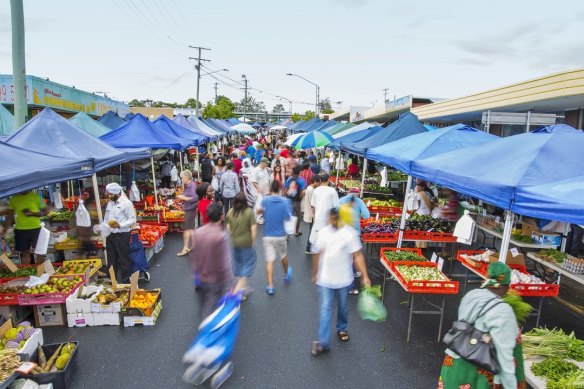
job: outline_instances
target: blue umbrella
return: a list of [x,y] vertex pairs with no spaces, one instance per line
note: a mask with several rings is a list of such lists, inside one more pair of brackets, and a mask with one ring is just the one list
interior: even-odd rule
[[329,144],[334,140],[332,136],[325,132],[316,131],[312,131],[296,139],[292,142],[292,146],[298,149],[306,149],[323,147]]
[[222,364],[228,360],[234,348],[239,329],[240,315],[240,306],[242,295],[240,291],[233,294],[227,294],[213,313],[200,324],[198,333],[192,344],[183,357],[183,363],[189,364],[183,376],[183,380],[192,384],[199,385],[216,372]]

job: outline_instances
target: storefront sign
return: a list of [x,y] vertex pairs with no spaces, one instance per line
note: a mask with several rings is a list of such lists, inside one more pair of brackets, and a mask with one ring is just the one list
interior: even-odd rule
[[[33,76],[26,76],[26,98],[27,104],[37,106],[55,108],[53,109],[75,112],[84,112],[89,115],[100,116],[111,110],[123,116],[130,112],[127,104],[97,95]],[[13,105],[15,94],[12,75],[0,75],[0,103]]]

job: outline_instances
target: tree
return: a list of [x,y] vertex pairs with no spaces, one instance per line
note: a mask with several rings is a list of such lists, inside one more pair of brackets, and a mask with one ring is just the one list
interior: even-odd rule
[[[196,108],[197,106],[197,100],[194,98],[189,98],[182,107],[187,108]],[[199,108],[203,107],[202,106],[202,105],[199,101],[198,104]]]
[[136,99],[134,99],[129,102],[129,106],[136,107],[144,107],[145,105],[143,101],[140,101]]
[[267,111],[263,102],[256,100],[252,97],[248,96],[247,100],[247,104],[245,104],[247,99],[243,98],[240,102],[235,103],[235,111],[242,114],[245,110],[246,113],[258,113]]
[[302,120],[302,116],[300,115],[301,114],[296,113],[292,114],[290,118],[293,122],[297,122],[301,120]]
[[279,113],[286,112],[286,110],[283,105],[284,104],[278,104],[274,106],[272,110],[272,113]]
[[222,119],[228,119],[234,117],[235,115],[234,113],[235,105],[230,99],[224,96],[218,96],[216,103],[212,100],[207,103],[203,109],[202,114],[205,119],[209,118]]
[[309,120],[315,117],[315,115],[314,111],[309,111],[311,110],[307,111],[306,111],[303,117],[303,120]]
[[325,98],[327,99],[324,99],[319,102],[320,113],[325,114],[330,114],[335,112],[332,108],[330,98]]
[[311,110],[304,112],[304,115],[301,115],[297,113],[295,113],[291,115],[291,120],[295,122],[302,120],[309,120],[315,117],[314,111],[309,111]]

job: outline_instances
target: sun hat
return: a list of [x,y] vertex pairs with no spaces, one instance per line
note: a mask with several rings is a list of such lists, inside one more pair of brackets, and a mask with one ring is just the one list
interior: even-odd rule
[[112,194],[120,194],[122,190],[122,188],[119,184],[114,182],[107,185],[106,185],[105,189],[107,193]]

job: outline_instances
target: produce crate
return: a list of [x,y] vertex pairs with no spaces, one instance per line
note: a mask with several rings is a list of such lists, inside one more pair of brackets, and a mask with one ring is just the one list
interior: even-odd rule
[[[19,278],[28,277],[29,275],[25,274],[13,273],[8,269],[7,269],[2,272],[7,276],[5,276],[0,278],[0,282],[2,280],[11,280]],[[38,265],[16,265],[19,270],[30,271],[31,273],[30,275],[35,275],[36,277],[36,270]]]
[[[87,265],[87,264],[91,265],[91,269],[89,275],[91,277],[97,273],[102,266],[102,262],[100,258],[90,258],[88,259],[75,260],[65,261],[62,263],[54,263],[55,267],[60,266],[60,267],[56,272],[57,275],[66,273],[59,273],[60,268],[65,265]],[[75,274],[86,274],[84,273],[72,273]]]
[[456,242],[458,238],[454,237],[453,233],[439,232],[427,232],[428,238],[430,241],[439,242]]
[[553,297],[558,296],[560,286],[556,284],[519,284],[511,284],[509,289],[516,291],[520,296],[527,297]]
[[459,282],[450,280],[441,271],[441,273],[447,280],[442,281],[440,280],[416,280],[406,281],[398,269],[398,266],[407,266],[432,267],[437,268],[437,264],[430,262],[391,262],[390,265],[393,271],[400,282],[404,286],[408,292],[413,293],[436,294],[458,294]]
[[373,214],[377,213],[386,215],[388,214],[393,216],[397,216],[402,214],[402,210],[404,210],[400,207],[388,206],[369,206],[368,208],[371,214]]
[[[4,306],[19,305],[18,296],[21,294],[17,293],[0,293],[0,306]],[[0,287],[11,286],[23,286],[27,283],[29,278],[18,278],[14,279],[6,279],[0,280]]]
[[457,260],[462,263],[466,264],[476,269],[482,273],[482,274],[486,274],[486,269],[489,263],[478,261],[476,261],[463,257],[464,254],[471,256],[484,253],[486,250],[458,250],[457,255]]
[[134,326],[139,325],[147,326],[151,326],[155,325],[160,314],[162,307],[162,300],[159,299],[153,311],[151,316],[124,316],[123,319],[124,327]]
[[386,255],[385,252],[388,251],[398,252],[402,251],[406,252],[410,252],[414,253],[420,257],[424,258],[424,256],[420,248],[408,248],[386,247],[381,247],[380,250],[380,257],[388,263],[388,264],[392,262]]
[[384,243],[389,244],[396,243],[398,238],[398,233],[368,233],[366,234],[362,234],[362,241],[365,243]]
[[81,281],[72,287],[70,292],[62,292],[39,294],[18,294],[18,305],[33,305],[56,304],[65,304],[67,298],[76,291],[79,287],[85,283],[85,275],[60,275],[56,276],[54,275],[50,278],[56,277],[63,278],[67,278],[69,281],[75,277],[81,277]]
[[429,240],[429,236],[427,232],[425,231],[424,231],[405,230],[403,234],[403,239],[410,240]]
[[[74,374],[78,367],[78,354],[79,342],[68,342],[75,344],[75,348],[72,353],[68,362],[62,370],[51,373],[43,373],[34,375],[32,374],[25,374],[21,376],[24,378],[29,379],[39,384],[47,384],[52,383],[54,389],[66,389],[70,387],[74,378]],[[41,346],[48,360],[59,347],[60,343],[58,344],[46,344]],[[35,351],[30,358],[32,362],[38,363],[38,358],[37,351]]]
[[80,247],[80,244],[78,240],[69,239],[62,242],[55,242],[54,247],[56,251],[76,249]]
[[144,291],[151,294],[155,294],[157,295],[156,299],[153,304],[149,307],[144,309],[138,308],[129,307],[129,301],[127,306],[123,306],[121,311],[123,316],[152,316],[155,308],[161,299],[161,292],[160,288],[155,290],[150,290]]

